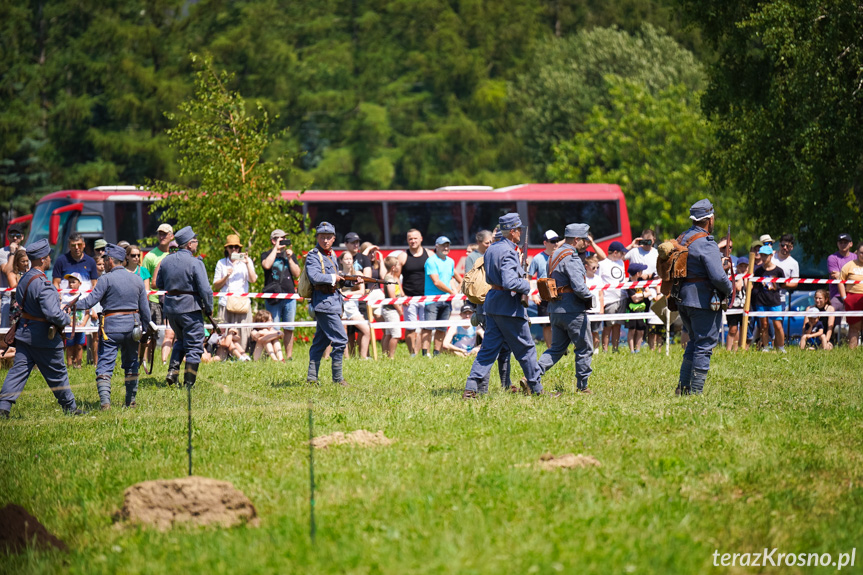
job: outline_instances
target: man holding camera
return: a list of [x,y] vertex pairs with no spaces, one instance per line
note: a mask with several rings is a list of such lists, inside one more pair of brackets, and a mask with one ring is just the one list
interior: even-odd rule
[[[264,293],[295,293],[294,279],[299,278],[301,270],[291,247],[291,241],[283,230],[277,229],[272,231],[270,236],[273,248],[260,254],[265,277]],[[274,322],[293,322],[295,318],[297,301],[293,299],[264,299],[267,310],[272,316]],[[285,362],[292,359],[294,327],[289,327],[283,328],[285,351]]]
[[655,232],[650,229],[644,229],[640,237],[634,239],[629,245],[624,260],[634,263],[640,263],[647,266],[646,272],[648,277],[653,277],[657,271],[657,265],[658,251],[654,246],[656,242],[655,237]]

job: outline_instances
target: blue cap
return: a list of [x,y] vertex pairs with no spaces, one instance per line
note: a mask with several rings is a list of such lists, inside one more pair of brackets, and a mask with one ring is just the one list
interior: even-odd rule
[[609,252],[616,251],[622,252],[626,252],[626,248],[622,243],[618,241],[615,241],[610,244],[609,248]]
[[748,264],[749,262],[749,258],[746,256],[742,256],[737,259],[737,265],[744,264]]
[[[183,246],[196,237],[196,235],[190,226],[186,226],[175,233],[174,237],[177,242],[178,246]],[[125,253],[124,258],[125,260]]]
[[711,202],[707,199],[701,199],[690,207],[690,219],[694,221],[702,220],[710,217],[714,215],[714,208]]
[[126,258],[126,250],[114,244],[108,243],[105,249],[105,255],[111,258],[119,261],[124,262]]
[[324,221],[320,222],[316,228],[316,234],[336,234],[334,225],[328,222]]
[[499,226],[502,231],[507,231],[523,227],[520,217],[518,213],[509,213],[499,218]]
[[770,255],[772,255],[774,252],[773,248],[769,245],[763,245],[759,250],[759,254]]
[[42,258],[48,255],[51,251],[49,241],[43,238],[26,246],[26,252],[28,257],[36,259],[37,258]]
[[589,226],[590,225],[581,223],[573,223],[566,226],[564,236],[570,238],[588,238]]
[[449,238],[445,236],[441,236],[436,239],[435,244],[435,245],[450,244],[451,244],[451,242]]
[[630,264],[628,270],[630,274],[635,273],[639,273],[647,270],[647,266],[642,263],[635,262]]

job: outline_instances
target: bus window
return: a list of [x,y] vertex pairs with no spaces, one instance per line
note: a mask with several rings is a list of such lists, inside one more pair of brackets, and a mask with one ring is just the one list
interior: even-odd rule
[[406,245],[406,235],[409,230],[414,228],[420,231],[426,244],[433,244],[436,238],[442,236],[448,237],[453,245],[464,245],[461,206],[461,202],[443,202],[388,202],[388,212],[390,224],[390,240],[393,245]]
[[517,212],[517,208],[515,200],[510,202],[467,202],[466,208],[467,216],[468,240],[471,242],[475,241],[475,236],[478,231],[485,229],[491,231],[498,225],[499,217],[508,213]]
[[163,209],[158,209],[152,213],[149,211],[152,204],[146,203],[142,206],[143,222],[143,238],[156,238],[157,234],[157,228],[163,223],[168,223],[173,225],[174,222],[166,220],[163,216]]
[[102,217],[99,215],[81,215],[77,218],[76,227],[76,231],[80,233],[93,234],[103,234],[103,226]]
[[311,225],[316,226],[322,221],[327,221],[333,224],[336,230],[336,246],[341,245],[346,234],[350,232],[356,232],[360,237],[362,242],[369,241],[380,246],[383,242],[383,212],[382,205],[378,203],[353,203],[319,202],[306,204]]
[[551,229],[562,235],[566,226],[571,223],[587,223],[596,242],[621,235],[618,201],[614,200],[603,201],[569,201],[563,202],[545,201],[532,201],[528,204],[530,244],[535,245],[542,245],[543,236],[547,230]]
[[139,232],[138,217],[138,202],[116,202],[115,207],[116,241],[120,241],[124,240],[133,243],[137,241]]

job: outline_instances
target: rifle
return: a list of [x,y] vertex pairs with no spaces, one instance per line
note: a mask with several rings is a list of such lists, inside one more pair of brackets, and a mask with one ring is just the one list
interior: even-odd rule
[[[525,226],[522,231],[521,244],[520,248],[521,250],[521,265],[523,274],[525,279],[529,279],[527,256],[527,250],[528,234],[529,230],[528,226]],[[528,294],[522,294],[521,301],[522,306],[528,307],[529,303],[529,298]]]
[[345,275],[347,276],[342,276],[346,282],[357,282],[374,283],[382,285],[388,284],[391,285],[396,285],[399,283],[397,281],[377,279],[361,275]]
[[[72,329],[71,338],[74,339],[76,332],[76,324],[75,315],[77,303],[81,296],[79,295],[72,300],[63,307],[71,314],[71,325]],[[53,340],[58,331],[63,332],[64,330],[63,326],[58,326],[53,324],[48,327],[48,339]],[[66,339],[64,334],[63,337],[63,346],[66,347]]]
[[158,336],[157,327],[151,320],[139,343],[139,349],[138,354],[139,358],[139,362],[144,368],[147,375],[151,375],[154,367],[154,354]]

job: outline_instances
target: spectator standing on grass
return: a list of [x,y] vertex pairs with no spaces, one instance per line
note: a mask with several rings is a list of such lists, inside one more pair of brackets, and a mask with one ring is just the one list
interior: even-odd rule
[[[792,234],[783,234],[779,240],[779,249],[774,252],[773,259],[773,263],[778,267],[782,269],[786,278],[800,278],[799,264],[796,259],[791,256],[791,252],[794,247],[794,238]],[[781,289],[780,294],[782,307],[788,310],[788,303],[791,292],[787,289]]]
[[[636,286],[626,290],[626,296],[625,313],[631,314],[648,312],[649,304],[647,297],[647,288],[640,286]],[[647,321],[643,319],[626,320],[626,326],[628,331],[627,342],[631,353],[639,353],[645,337],[647,329]],[[644,279],[642,274],[646,272],[647,266],[642,263],[630,263],[629,270],[629,282],[637,282]]]
[[[425,263],[425,296],[456,294],[449,282],[454,278],[460,284],[463,277],[455,271],[455,265],[453,259],[448,257],[451,241],[445,236],[441,236],[436,239],[434,254],[428,257]],[[448,301],[440,301],[436,302],[425,302],[425,320],[430,321],[445,321],[449,319],[452,309],[452,303]],[[424,336],[430,339],[434,332],[434,357],[440,354],[447,328],[442,326],[424,330]]]
[[[588,310],[588,314],[594,316],[603,314],[604,308],[604,291],[598,288],[603,284],[599,272],[599,260],[597,255],[593,254],[584,260],[585,270],[586,271],[585,282],[593,297],[593,306]],[[601,336],[603,325],[603,321],[590,321],[593,343],[593,354],[598,353],[601,345]]]
[[[360,251],[361,239],[357,233],[353,232],[349,232],[345,237],[345,250],[351,254],[353,261],[353,275],[362,275],[367,277],[371,277],[372,271],[372,263],[371,259]],[[356,303],[360,314],[364,319],[368,317],[368,307],[367,302],[361,301]],[[356,289],[362,296],[366,291],[366,287],[364,283],[356,283]]]
[[655,237],[655,232],[651,229],[645,229],[638,238],[635,238],[627,247],[627,251],[623,259],[631,264],[635,263],[642,264],[646,266],[647,277],[652,277],[657,271],[656,267],[658,255],[657,249],[653,247],[656,242]]
[[[261,254],[261,262],[264,273],[264,293],[285,293],[292,294],[296,293],[294,280],[299,278],[301,271],[291,246],[292,242],[281,228],[271,231],[270,238],[273,247]],[[292,299],[264,299],[266,309],[271,315],[274,322],[294,322],[296,315],[297,300]],[[283,356],[285,361],[292,360],[294,337],[294,327],[282,327],[285,351]],[[278,341],[273,345],[282,346]]]
[[[740,343],[740,338],[746,335],[740,333],[743,315],[742,313],[731,313],[726,315],[726,321],[728,325],[728,334],[726,340],[726,347],[727,351],[736,351]],[[743,279],[735,279],[735,297],[729,306],[729,310],[742,311],[744,307],[746,294],[745,283]],[[749,261],[747,256],[738,258],[736,266],[736,275],[747,274]]]
[[[8,229],[7,234],[11,245],[0,248],[0,289],[15,287],[9,284],[8,274],[13,272],[14,258],[23,240],[23,230],[15,224]],[[10,309],[13,298],[12,292],[3,291],[0,295],[0,327],[5,328],[9,327],[10,323]]]
[[[620,241],[615,241],[610,244],[607,259],[599,261],[599,273],[603,284],[615,285],[624,282],[626,275],[623,260],[626,250],[624,245]],[[618,352],[622,320],[605,320],[602,337],[602,345],[603,351],[607,352],[610,338],[613,352]],[[604,291],[604,314],[617,314],[624,313],[626,299],[621,289],[609,289]]]
[[492,232],[484,229],[478,232],[475,237],[476,241],[477,249],[466,256],[464,269],[465,273],[472,270],[477,260],[486,253],[486,251],[492,242]]
[[361,244],[359,253],[365,256],[369,259],[371,268],[371,273],[370,277],[377,279],[381,279],[382,275],[381,276],[383,256],[380,251],[379,247],[367,241]]
[[81,291],[89,290],[97,283],[98,273],[94,259],[84,253],[85,242],[81,233],[75,232],[69,236],[69,252],[59,256],[53,267],[53,285],[59,289],[67,289],[68,281],[64,279],[67,274],[78,273],[81,277]]
[[[423,238],[419,230],[411,229],[405,234],[409,249],[398,255],[399,263],[402,269],[402,288],[405,296],[416,297],[425,295],[425,264],[430,255],[429,251],[422,247]],[[410,356],[414,357],[423,348],[425,356],[429,348],[429,342],[425,336],[425,332],[419,328],[407,328],[405,338]],[[414,302],[404,304],[404,322],[424,321],[425,317],[424,311],[425,307],[424,303]]]
[[[401,266],[397,257],[389,256],[384,259],[384,265],[386,270],[386,274],[384,278],[385,282],[396,282],[383,285],[384,297],[389,299],[396,298],[401,296],[401,286],[397,283],[401,273]],[[382,340],[382,347],[385,354],[390,358],[394,358],[401,329],[399,327],[385,328]],[[400,322],[400,316],[403,312],[402,305],[394,303],[382,305],[382,318],[384,322]]]
[[[257,276],[252,258],[242,251],[239,235],[229,234],[224,247],[224,257],[218,261],[214,273],[213,290],[222,293],[249,293],[251,283],[257,282]],[[228,323],[250,323],[252,316],[250,299],[246,297],[221,295],[219,303],[219,320]],[[244,327],[239,329],[241,346],[245,351],[248,340],[250,329]]]
[[[840,279],[840,273],[844,265],[854,260],[856,256],[851,250],[853,243],[851,235],[846,233],[841,233],[837,239],[837,245],[838,251],[830,255],[827,260],[828,272],[830,279],[836,280]],[[838,311],[845,311],[844,303],[839,297],[839,289],[837,284],[829,284],[830,304]],[[836,325],[840,325],[842,317],[837,319]]]
[[[368,359],[368,351],[371,339],[371,331],[367,323],[367,318],[361,315],[358,304],[363,302],[345,297],[342,317],[347,320],[363,322],[358,324],[346,326],[348,341],[348,355],[352,355],[355,349],[354,336],[359,333],[359,353],[360,359]],[[344,251],[338,258],[340,273],[346,276],[355,275],[357,271],[354,266],[353,255],[348,251]],[[364,291],[362,281],[354,284],[347,284],[340,289],[343,295],[362,295]]]
[[[844,306],[844,311],[863,311],[863,283],[838,284],[839,290],[839,298]],[[856,249],[855,259],[845,264],[841,269],[839,279],[843,281],[850,281],[863,282],[863,242]],[[849,345],[853,350],[857,347],[863,316],[849,316],[847,320],[849,327]]]
[[[755,306],[755,311],[764,312],[782,312],[782,307],[778,284],[773,282],[754,282],[752,300]],[[782,324],[784,317],[759,317],[762,351],[766,352],[770,351],[769,345],[770,339],[768,328],[768,320],[772,320],[775,336],[775,349],[780,352],[785,353],[784,344],[785,336]],[[773,251],[771,247],[765,244],[760,249],[762,264],[754,270],[753,277],[780,278],[785,278],[785,272],[773,262]]]
[[146,290],[150,291],[151,276],[150,272],[145,267],[141,265],[142,253],[139,247],[135,245],[131,245],[125,248],[126,257],[125,262],[125,269],[141,278]]
[[[529,277],[536,277],[536,279],[547,278],[548,263],[555,250],[561,245],[562,241],[556,232],[552,230],[547,230],[542,241],[545,249],[534,257],[529,265],[528,272]],[[537,307],[537,317],[549,317],[548,309],[549,303],[542,300],[537,293],[531,297]],[[547,348],[551,348],[552,342],[552,328],[550,324],[542,324],[543,336]]]
[[[147,253],[142,262],[142,266],[148,271],[152,280],[150,284],[155,284],[156,270],[157,265],[168,255],[170,248],[170,244],[174,238],[172,226],[166,223],[162,223],[157,229],[158,245]],[[162,325],[165,321],[160,296],[154,295],[150,295],[148,300],[150,308],[152,321],[158,325]]]
[[93,258],[96,259],[104,256],[106,249],[108,244],[106,240],[101,238],[94,241],[93,247]]

